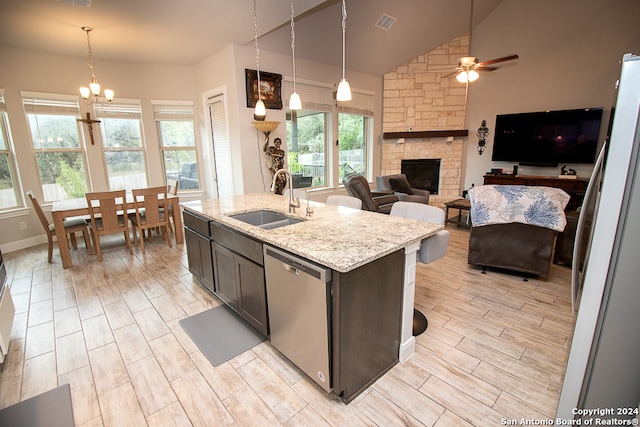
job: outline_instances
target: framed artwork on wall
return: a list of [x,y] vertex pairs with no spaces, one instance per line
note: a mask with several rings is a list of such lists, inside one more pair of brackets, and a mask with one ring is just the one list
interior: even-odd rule
[[[283,75],[260,71],[260,92],[261,98],[267,109],[282,109],[281,88],[282,80],[282,76]],[[257,84],[258,82],[257,75],[257,70],[245,69],[246,86],[247,108],[254,108],[258,98]]]

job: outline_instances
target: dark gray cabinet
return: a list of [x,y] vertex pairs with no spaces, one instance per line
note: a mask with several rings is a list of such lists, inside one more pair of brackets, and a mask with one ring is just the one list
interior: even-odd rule
[[212,249],[215,278],[215,294],[227,304],[236,310],[243,318],[264,335],[268,335],[268,319],[262,249],[262,244],[240,233],[215,224],[211,222]]
[[187,255],[190,271],[202,284],[210,290],[214,292],[214,276],[210,236],[209,220],[205,218],[195,215],[185,210],[183,214],[185,237],[187,248]]
[[213,252],[213,263],[215,267],[215,282],[216,286],[215,293],[220,298],[226,303],[237,311],[238,306],[237,304],[238,298],[236,280],[236,256],[233,252],[221,245],[215,242],[212,244]]
[[262,333],[268,336],[268,320],[265,277],[263,266],[257,264],[240,256],[236,256],[236,266],[237,264],[236,276],[239,296],[238,305],[238,311],[242,316]]
[[401,318],[403,298],[404,250],[400,250],[345,273],[333,272],[332,313],[333,329],[332,350],[333,355],[332,362],[333,392],[341,397],[344,402],[348,403],[374,382],[398,362],[398,349],[401,333]]

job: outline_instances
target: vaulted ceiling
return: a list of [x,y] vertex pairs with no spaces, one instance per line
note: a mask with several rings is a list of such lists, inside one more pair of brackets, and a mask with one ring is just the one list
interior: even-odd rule
[[[87,55],[86,36],[81,27],[92,26],[91,43],[95,60],[109,60],[153,64],[172,64],[193,65],[217,52],[229,44],[254,44],[253,0],[2,0],[0,11],[0,43],[25,48],[81,57]],[[346,37],[346,65],[348,69],[376,75],[381,75],[455,37],[468,32],[471,0],[346,0],[347,10]],[[295,14],[296,56],[340,67],[342,62],[341,0],[294,0]],[[291,50],[290,2],[285,0],[257,0],[258,31],[261,50],[289,54]],[[474,0],[474,27],[504,0]],[[376,23],[385,14],[397,20],[387,31],[377,27]]]

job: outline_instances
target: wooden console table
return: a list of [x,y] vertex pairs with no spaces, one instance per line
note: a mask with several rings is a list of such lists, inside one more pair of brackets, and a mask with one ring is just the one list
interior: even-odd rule
[[588,179],[566,179],[555,177],[528,175],[492,174],[488,174],[484,176],[484,185],[514,185],[543,186],[557,188],[561,189],[568,193],[571,197],[565,209],[566,212],[574,211],[581,206],[588,183]]

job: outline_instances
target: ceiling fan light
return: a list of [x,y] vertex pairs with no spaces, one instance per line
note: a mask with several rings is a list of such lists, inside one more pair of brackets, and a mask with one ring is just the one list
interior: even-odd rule
[[468,75],[466,71],[460,71],[456,76],[456,80],[461,83],[467,83],[468,79]]
[[349,101],[353,98],[352,97],[350,86],[348,82],[344,77],[340,82],[337,90],[336,99],[338,101]]
[[469,70],[467,71],[459,71],[461,72],[456,75],[456,80],[461,83],[473,82],[479,78],[479,73],[474,70]]
[[301,103],[301,99],[298,93],[294,91],[291,95],[289,103],[289,109],[292,110],[299,110],[302,108]]

